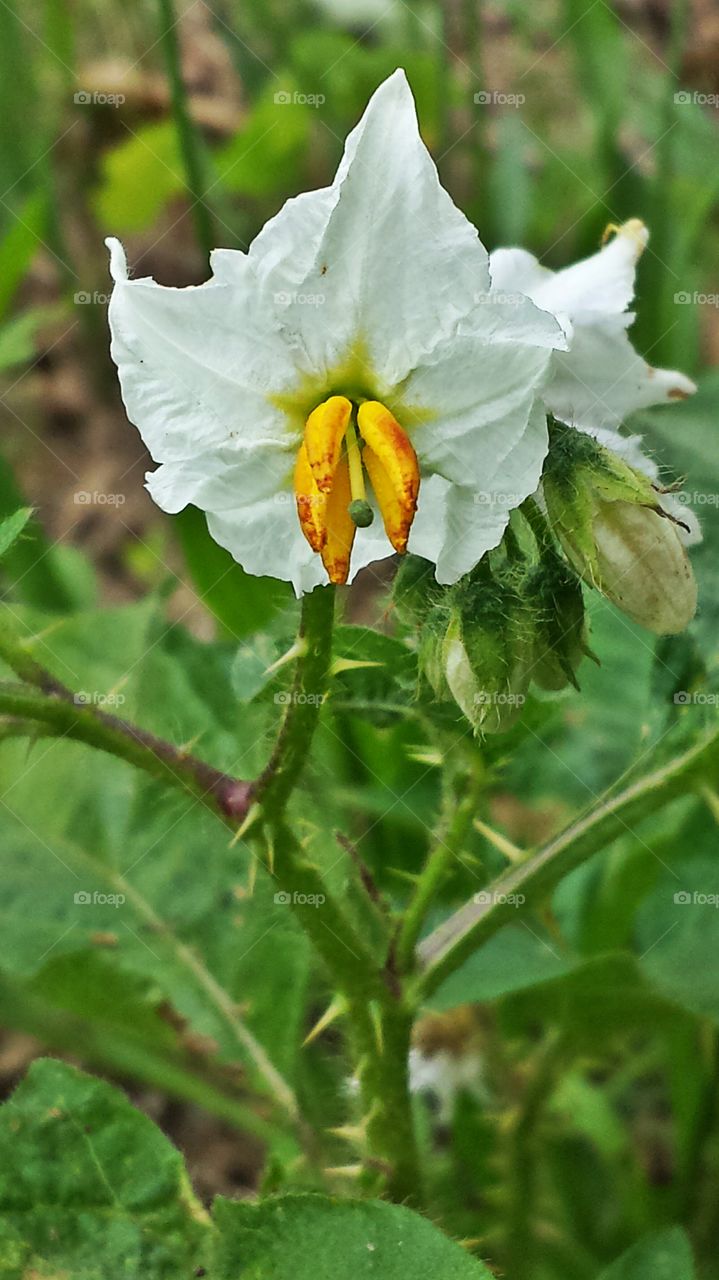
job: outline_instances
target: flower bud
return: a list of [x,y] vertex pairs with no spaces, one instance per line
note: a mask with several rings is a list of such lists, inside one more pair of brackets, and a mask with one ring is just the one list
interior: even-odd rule
[[528,574],[526,584],[527,603],[533,614],[535,631],[533,660],[531,672],[532,680],[542,689],[556,691],[570,684],[578,688],[575,672],[584,655],[589,653],[583,596],[580,582],[572,569],[555,553],[545,550],[541,560]]
[[531,629],[524,604],[507,575],[492,580],[486,573],[478,577],[471,575],[458,592],[443,646],[444,675],[451,694],[477,733],[486,734],[507,731],[520,715],[525,701],[532,655]]
[[669,518],[645,507],[619,501],[598,504],[593,525],[596,550],[596,584],[603,593],[636,622],[658,635],[672,635],[683,631],[694,616],[697,603],[697,589],[691,566],[677,529]]
[[581,577],[608,597],[630,617],[656,634],[675,634],[686,628],[696,609],[696,584],[677,529],[677,520],[662,509],[652,481],[588,435],[557,423],[550,424],[550,448],[543,476],[543,491],[549,520],[567,556]]

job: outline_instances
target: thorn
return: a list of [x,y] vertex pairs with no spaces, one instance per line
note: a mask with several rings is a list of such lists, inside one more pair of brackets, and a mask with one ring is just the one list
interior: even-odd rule
[[328,1027],[337,1019],[346,1015],[348,1008],[348,1003],[344,995],[338,994],[333,999],[326,1011],[315,1024],[306,1037],[302,1047],[306,1047],[312,1042]]
[[378,1052],[382,1057],[384,1053],[384,1038],[381,1009],[375,1000],[368,1002],[368,1009],[372,1023]]
[[338,658],[331,664],[330,671],[330,675],[335,676],[345,671],[369,668],[378,668],[387,665],[381,662],[366,660],[358,660]]
[[235,847],[238,842],[242,839],[247,832],[255,823],[261,814],[261,806],[257,803],[253,803],[250,807],[242,823],[235,833],[230,843],[231,848]]
[[327,1133],[356,1146],[360,1147],[364,1146],[366,1139],[366,1128],[364,1122],[354,1125],[349,1124],[326,1129]]
[[387,868],[388,874],[392,875],[402,880],[407,882],[414,887],[419,883],[421,877],[417,874],[409,872],[403,869],[395,868]]
[[356,1179],[362,1176],[364,1172],[364,1167],[361,1163],[342,1166],[326,1167],[324,1170],[325,1175],[333,1177],[342,1177],[352,1179]]
[[486,824],[480,818],[475,818],[472,823],[475,829],[512,863],[518,863],[525,859],[526,853],[513,843],[509,839]]
[[289,663],[296,659],[303,657],[307,651],[307,640],[300,636],[284,654],[273,663],[265,669],[265,676],[271,675]]
[[408,747],[406,750],[408,760],[430,767],[442,767],[444,760],[442,753],[440,751],[419,747]]
[[248,870],[247,893],[248,897],[253,898],[256,884],[259,859],[257,854],[253,853],[250,858]]
[[719,823],[719,796],[716,791],[712,789],[708,784],[700,788],[700,793],[716,822]]
[[274,875],[275,855],[274,843],[270,835],[267,836],[267,867],[270,875]]

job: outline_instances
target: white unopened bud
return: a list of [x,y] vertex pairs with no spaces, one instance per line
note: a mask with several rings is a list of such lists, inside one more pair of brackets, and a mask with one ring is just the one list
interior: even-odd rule
[[[670,519],[647,507],[624,501],[600,502],[596,504],[592,523],[595,551],[595,566],[590,580],[614,603],[636,622],[659,635],[677,634],[686,628],[696,611],[697,588],[690,564],[676,526]],[[579,572],[588,577],[586,565],[574,553],[570,542],[564,545]]]

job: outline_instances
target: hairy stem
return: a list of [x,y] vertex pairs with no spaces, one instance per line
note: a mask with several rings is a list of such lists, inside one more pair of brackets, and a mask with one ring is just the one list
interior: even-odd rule
[[423,971],[417,985],[416,997],[422,998],[434,991],[475,949],[516,916],[516,895],[521,894],[526,904],[530,906],[553,889],[560,879],[644,818],[687,791],[719,763],[719,731],[715,731],[694,747],[608,798],[523,862],[509,868],[484,891],[480,901],[470,900],[423,941],[419,948],[419,958]]

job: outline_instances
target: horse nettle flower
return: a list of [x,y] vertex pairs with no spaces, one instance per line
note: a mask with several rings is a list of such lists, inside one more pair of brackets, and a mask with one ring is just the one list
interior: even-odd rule
[[694,616],[697,600],[696,584],[679,532],[679,521],[661,507],[660,494],[648,477],[589,437],[554,423],[542,487],[549,518],[567,556],[580,575],[609,598],[637,623],[662,636],[682,632]]
[[377,90],[351,136],[332,186],[291,199],[259,234],[247,253],[220,249],[211,254],[212,279],[198,288],[163,288],[150,279],[130,280],[121,244],[110,239],[112,356],[117,363],[125,406],[159,468],[146,480],[154,500],[170,513],[192,503],[206,512],[209,532],[250,573],[290,580],[299,594],[323,582],[348,582],[364,564],[409,549],[433,562],[439,583],[453,583],[500,541],[511,509],[536,489],[547,445],[546,418],[540,396],[553,351],[567,345],[560,323],[529,300],[481,307],[490,290],[488,256],[474,229],[452,202],[420,137],[412,97],[403,72],[397,71]]
[[556,272],[541,265],[533,255],[519,248],[501,248],[492,253],[489,264],[494,292],[500,295],[525,295],[558,318],[568,338],[568,350],[555,353],[544,394],[547,407],[560,420],[585,431],[618,427],[635,410],[688,397],[697,389],[694,383],[681,372],[651,367],[636,353],[627,334],[636,314],[627,309],[634,297],[636,266],[650,236],[647,227],[636,217],[619,226],[608,226],[601,249],[590,257]]

